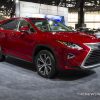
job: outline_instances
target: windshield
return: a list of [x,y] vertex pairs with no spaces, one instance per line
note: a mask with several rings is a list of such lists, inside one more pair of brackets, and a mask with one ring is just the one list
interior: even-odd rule
[[61,23],[53,20],[32,20],[32,21],[36,27],[40,30],[44,32],[71,32],[74,31]]

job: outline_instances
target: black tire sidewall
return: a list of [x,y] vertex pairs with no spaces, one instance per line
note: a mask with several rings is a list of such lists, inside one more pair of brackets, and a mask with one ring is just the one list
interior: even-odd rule
[[[39,75],[45,78],[53,78],[56,73],[56,64],[54,56],[50,51],[46,50],[42,50],[36,55],[35,59],[35,63],[37,71]],[[47,54],[51,59],[52,64],[51,71],[48,75],[42,75],[39,71],[37,65],[37,60],[40,56],[42,54]]]
[[0,62],[4,61],[5,60],[5,56],[4,55],[3,56],[1,52],[0,54]]

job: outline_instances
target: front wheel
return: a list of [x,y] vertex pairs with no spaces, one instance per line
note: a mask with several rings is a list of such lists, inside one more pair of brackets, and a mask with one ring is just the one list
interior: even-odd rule
[[36,55],[35,59],[35,63],[37,70],[38,74],[42,76],[42,77],[49,78],[53,78],[56,73],[56,64],[55,59],[53,55],[50,51],[46,50],[42,50]]

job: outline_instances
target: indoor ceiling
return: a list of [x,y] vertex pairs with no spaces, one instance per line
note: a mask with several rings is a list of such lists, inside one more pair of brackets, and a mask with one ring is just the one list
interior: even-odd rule
[[[84,4],[85,11],[95,11],[93,10],[99,11],[100,9],[100,0],[22,0],[20,1],[25,1],[37,3],[51,5],[64,7],[68,7],[69,9],[69,11],[73,11],[73,12],[78,10],[79,7],[81,7],[81,3],[85,3]],[[18,2],[20,0],[4,0],[0,0],[0,12],[3,12],[6,16],[8,13],[8,15],[12,13],[13,15],[15,10],[15,5],[16,1]]]
[[[100,6],[100,0],[19,0],[21,1],[25,1],[38,3],[45,4],[58,6],[71,7],[78,7],[80,4],[80,2],[85,2],[85,7],[91,7],[92,5],[92,7],[96,6]],[[9,3],[9,4],[16,1],[20,1],[18,0],[0,0],[0,6],[3,5],[5,5]]]
[[92,7],[96,6],[100,6],[100,0],[22,0],[20,1],[25,1],[38,3],[45,4],[58,6],[71,7],[79,7],[80,3],[81,2],[85,2],[85,7],[91,7],[92,5]]

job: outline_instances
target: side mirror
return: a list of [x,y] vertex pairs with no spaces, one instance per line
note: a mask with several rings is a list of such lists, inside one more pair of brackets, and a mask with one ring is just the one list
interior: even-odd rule
[[30,29],[29,27],[25,26],[26,27],[21,27],[20,30],[20,32],[23,32],[28,33]]

